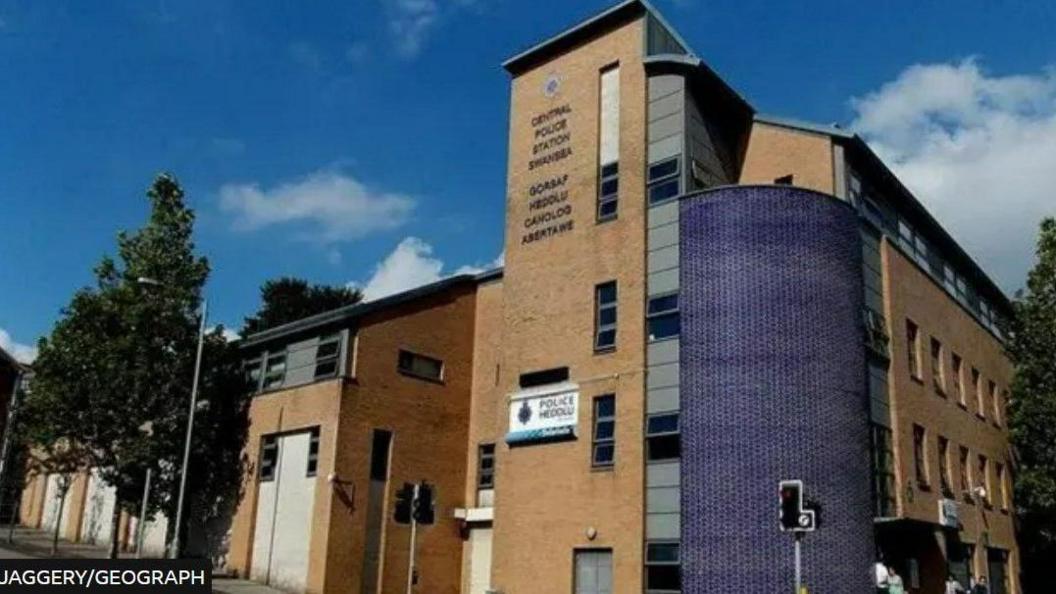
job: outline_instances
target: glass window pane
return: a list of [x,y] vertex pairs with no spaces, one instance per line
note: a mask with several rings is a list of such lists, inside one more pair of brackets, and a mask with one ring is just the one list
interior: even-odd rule
[[600,196],[606,196],[615,195],[618,191],[618,178],[613,178],[602,182]]
[[604,348],[614,346],[616,337],[616,330],[606,330],[598,333],[597,342],[596,346],[599,348]]
[[649,166],[648,173],[648,181],[654,181],[678,172],[679,160],[676,158]]
[[679,560],[679,547],[678,543],[649,543],[647,546],[646,563],[677,563]]
[[613,281],[597,286],[597,300],[599,304],[615,303],[616,299],[617,293],[616,285]]
[[613,307],[607,307],[600,310],[598,322],[599,326],[606,326],[615,324],[617,320],[617,310]]
[[615,413],[615,398],[611,396],[599,397],[596,400],[596,415],[598,418],[613,417]]
[[619,167],[618,162],[614,162],[601,166],[601,177],[608,177],[614,175],[618,173]]
[[614,199],[604,200],[599,205],[598,217],[604,219],[616,215],[618,207],[618,202]]
[[680,186],[678,178],[658,184],[649,188],[649,201],[651,205],[674,197],[678,195]]
[[681,587],[680,580],[680,569],[678,565],[652,565],[647,567],[646,586],[647,590],[674,591],[679,591]]
[[596,425],[594,438],[599,441],[604,440],[612,439],[614,435],[614,421],[599,421]]
[[679,417],[677,413],[676,414],[658,415],[649,417],[647,421],[647,435],[653,435],[663,433],[679,432],[678,421]]
[[679,335],[680,331],[680,318],[678,313],[673,313],[648,319],[648,334],[650,340],[658,340]]
[[652,314],[673,310],[677,310],[678,306],[678,295],[675,294],[668,295],[650,298],[647,309],[647,313]]
[[655,437],[651,437],[647,439],[647,460],[654,461],[677,459],[680,455],[680,439],[678,434]]
[[610,443],[611,444],[600,444],[594,446],[594,456],[593,461],[595,465],[602,465],[611,464],[614,459],[614,445]]

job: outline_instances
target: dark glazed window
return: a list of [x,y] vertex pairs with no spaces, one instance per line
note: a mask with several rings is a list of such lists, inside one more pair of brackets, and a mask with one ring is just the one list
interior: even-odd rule
[[320,440],[320,432],[319,428],[313,428],[310,433],[310,437],[306,476],[308,477],[312,477],[316,476],[318,468],[318,460]]
[[678,297],[677,293],[650,298],[647,307],[647,334],[649,340],[659,340],[680,335],[680,323]]
[[443,376],[443,363],[441,360],[418,354],[404,350],[400,350],[398,360],[398,370],[405,374],[420,378],[436,381],[441,381]]
[[615,448],[615,396],[610,394],[594,397],[594,412],[592,434],[592,467],[609,467],[614,464]]
[[594,349],[599,352],[616,348],[617,316],[617,286],[615,281],[610,281],[596,286],[595,295],[595,332]]
[[495,466],[495,443],[480,444],[478,451],[478,489],[493,489],[495,484],[494,480]]
[[277,466],[279,452],[278,435],[267,435],[262,437],[262,441],[259,476],[261,481],[270,481],[274,480]]
[[646,456],[647,462],[653,462],[678,459],[680,455],[680,442],[679,419],[678,413],[663,413],[649,416],[646,421]]

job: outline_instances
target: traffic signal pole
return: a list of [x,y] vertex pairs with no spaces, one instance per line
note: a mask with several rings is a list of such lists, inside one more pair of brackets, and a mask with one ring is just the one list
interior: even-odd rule
[[418,501],[420,486],[419,484],[414,484],[412,501],[412,511],[410,521],[409,565],[407,579],[406,594],[412,594],[414,580],[415,566],[417,519],[416,520],[417,513],[415,509],[418,505]]
[[794,594],[801,594],[802,585],[801,574],[801,551],[803,532],[794,532],[794,578],[795,586]]

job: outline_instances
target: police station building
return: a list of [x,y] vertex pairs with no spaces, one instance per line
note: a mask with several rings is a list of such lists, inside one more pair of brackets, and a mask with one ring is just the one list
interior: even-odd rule
[[[387,298],[318,315],[250,337],[242,345],[255,390],[248,455],[253,464],[231,532],[227,566],[242,575],[292,591],[371,594],[413,591],[425,594],[773,593],[792,589],[792,537],[779,529],[778,483],[802,479],[805,497],[820,506],[821,526],[803,539],[803,580],[812,592],[842,594],[872,592],[871,567],[878,558],[896,567],[912,593],[940,593],[948,571],[962,581],[987,576],[994,593],[1017,592],[1018,556],[1011,509],[1012,466],[1004,421],[1012,366],[1003,354],[999,321],[1010,309],[1007,297],[857,136],[840,129],[762,115],[712,71],[646,1],[627,0],[511,58],[504,65],[511,78],[504,270],[456,277]],[[433,488],[436,521],[416,528],[415,572],[408,577],[411,527],[394,519],[402,486],[423,481]]]

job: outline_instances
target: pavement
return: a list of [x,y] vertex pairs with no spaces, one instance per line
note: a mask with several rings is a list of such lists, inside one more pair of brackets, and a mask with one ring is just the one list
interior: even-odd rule
[[[18,559],[51,558],[52,534],[41,530],[18,527],[14,530],[12,542],[8,542],[8,527],[3,525],[0,529],[0,559]],[[289,594],[261,584],[245,580],[213,577],[213,592],[220,594]],[[71,558],[86,559],[107,559],[109,547],[82,543],[73,543],[60,539],[56,558],[67,559]],[[134,556],[129,554],[121,554],[122,559]]]

